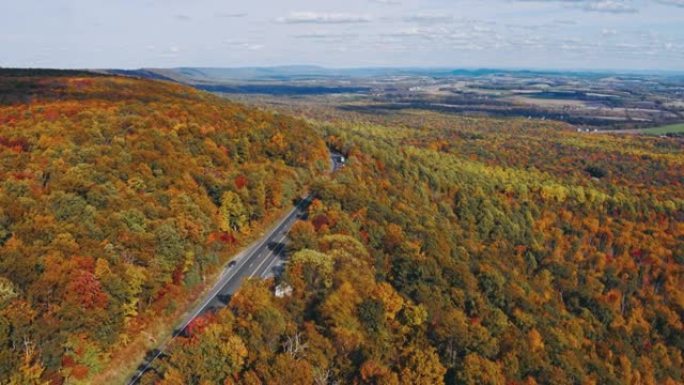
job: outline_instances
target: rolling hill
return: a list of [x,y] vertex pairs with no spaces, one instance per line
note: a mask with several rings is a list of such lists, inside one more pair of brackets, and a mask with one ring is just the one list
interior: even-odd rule
[[294,200],[314,175],[328,167],[327,148],[303,121],[235,104],[185,86],[164,82],[78,72],[23,70],[1,70],[0,75],[0,383],[31,384],[42,378],[57,383],[88,383],[103,371],[116,370],[120,362],[143,352],[161,326],[178,315],[202,289],[204,283],[231,254],[261,230]]

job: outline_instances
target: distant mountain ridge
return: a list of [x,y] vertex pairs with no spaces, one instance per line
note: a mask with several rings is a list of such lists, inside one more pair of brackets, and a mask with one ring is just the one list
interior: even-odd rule
[[563,76],[586,77],[625,76],[655,76],[682,77],[684,74],[671,72],[646,72],[634,71],[630,72],[599,70],[593,71],[575,71],[515,69],[479,68],[404,67],[369,67],[347,68],[331,68],[309,65],[294,65],[290,66],[254,67],[188,67],[166,68],[143,68],[136,70],[105,70],[109,73],[177,81],[189,83],[202,82],[261,81],[279,81],[381,77],[408,76],[444,77],[455,76],[470,76],[475,77],[502,74],[509,74],[517,76],[533,76],[553,74]]

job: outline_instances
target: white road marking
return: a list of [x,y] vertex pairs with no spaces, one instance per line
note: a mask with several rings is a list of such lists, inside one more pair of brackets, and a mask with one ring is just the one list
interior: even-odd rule
[[262,278],[266,278],[267,274],[272,268],[280,259],[281,258],[275,258],[267,267],[263,274],[261,276]]
[[275,249],[270,251],[269,253],[262,261],[252,273],[249,277],[250,280],[257,272],[258,272],[260,268],[276,251],[276,249],[278,253],[282,248],[281,243],[286,237],[286,235],[284,235],[278,240],[277,244],[280,245]]

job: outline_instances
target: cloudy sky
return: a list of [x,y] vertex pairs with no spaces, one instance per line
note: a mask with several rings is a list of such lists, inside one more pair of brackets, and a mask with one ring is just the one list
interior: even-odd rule
[[240,0],[0,0],[0,67],[117,68],[203,66],[221,67],[308,64],[336,67],[380,66],[478,67],[572,69],[684,70],[684,0]]

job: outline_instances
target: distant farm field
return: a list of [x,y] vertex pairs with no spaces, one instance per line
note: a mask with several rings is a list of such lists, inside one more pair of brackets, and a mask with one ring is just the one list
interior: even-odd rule
[[679,124],[675,124],[662,126],[643,130],[642,133],[661,135],[661,134],[680,133],[684,133],[684,122]]

